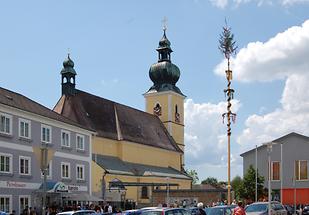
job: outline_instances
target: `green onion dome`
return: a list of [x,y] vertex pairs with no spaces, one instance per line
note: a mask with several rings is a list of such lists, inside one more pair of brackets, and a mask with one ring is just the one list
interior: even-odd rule
[[74,68],[74,63],[70,58],[69,53],[67,58],[63,63],[63,69],[61,70],[61,74],[70,73],[74,74],[75,75],[77,74]]
[[171,90],[180,94],[183,95],[180,90],[176,85],[176,84],[180,77],[180,71],[178,67],[174,64],[171,61],[171,55],[172,49],[170,48],[171,42],[167,39],[165,30],[164,29],[164,34],[162,38],[159,42],[159,47],[155,50],[157,50],[159,54],[159,58],[157,63],[153,64],[150,68],[149,72],[149,76],[153,83],[153,86],[149,89],[148,93],[150,91],[154,91],[158,92],[167,91]]

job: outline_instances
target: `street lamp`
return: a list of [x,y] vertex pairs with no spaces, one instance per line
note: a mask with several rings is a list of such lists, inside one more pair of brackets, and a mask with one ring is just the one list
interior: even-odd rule
[[264,144],[262,144],[267,146],[268,162],[268,215],[271,215],[271,158],[272,146],[273,142],[269,142]]

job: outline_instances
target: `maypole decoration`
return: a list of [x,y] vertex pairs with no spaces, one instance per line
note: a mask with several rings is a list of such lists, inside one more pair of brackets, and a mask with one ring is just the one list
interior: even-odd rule
[[236,118],[236,114],[231,111],[231,105],[232,107],[231,100],[233,99],[234,89],[231,88],[232,74],[232,70],[230,70],[230,58],[231,56],[236,54],[236,51],[238,47],[236,45],[236,41],[234,41],[234,36],[231,32],[231,28],[227,26],[227,22],[225,27],[223,27],[223,31],[221,35],[220,34],[219,45],[219,49],[224,56],[227,60],[228,64],[228,69],[224,72],[226,72],[226,77],[228,82],[227,87],[227,89],[224,89],[224,92],[227,97],[227,112],[226,112],[222,114],[223,120],[223,124],[225,116],[227,119],[227,125],[228,147],[228,200],[228,205],[232,204],[231,203],[231,195],[230,174],[230,148],[231,126],[231,121],[235,122]]

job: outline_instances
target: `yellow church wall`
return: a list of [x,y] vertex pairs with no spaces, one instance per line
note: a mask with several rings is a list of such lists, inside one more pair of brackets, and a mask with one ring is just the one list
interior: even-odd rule
[[172,103],[171,101],[173,121],[175,121],[175,108],[176,104],[178,108],[178,113],[180,113],[180,124],[184,125],[184,99],[183,97],[178,95],[172,94]]
[[104,174],[104,170],[98,165],[94,162],[93,161],[91,162],[92,168],[92,173],[91,177],[92,187],[92,193],[101,193],[101,180]]
[[122,144],[122,148],[123,152],[122,154],[122,158],[124,161],[149,165],[166,167],[170,166],[178,170],[180,170],[180,153],[166,150],[154,147],[147,146],[130,142],[123,141]]
[[111,140],[106,138],[94,137],[92,142],[94,147],[92,147],[93,153],[105,155],[118,157],[124,161],[149,165],[166,167],[170,166],[180,171],[180,153],[154,147],[144,145],[126,141]]
[[168,121],[168,98],[167,94],[163,94],[159,95],[158,94],[155,96],[147,96],[146,99],[146,112],[153,114],[153,108],[157,105],[155,104],[159,103],[162,109],[161,111],[162,115],[158,117],[160,118],[160,120],[164,122],[164,121]]
[[184,143],[184,126],[178,124],[172,123],[171,124],[171,129],[172,135],[174,139],[179,145],[179,146],[183,151]]
[[92,144],[93,144],[92,148],[92,152],[95,153],[105,155],[114,156],[118,156],[119,152],[119,142],[118,140],[114,140],[101,137],[94,136],[92,140]]

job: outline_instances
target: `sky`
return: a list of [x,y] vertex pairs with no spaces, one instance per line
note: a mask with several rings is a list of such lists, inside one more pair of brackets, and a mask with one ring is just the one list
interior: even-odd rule
[[102,0],[84,1],[80,0],[28,1],[0,1],[0,86],[22,94],[52,109],[61,95],[60,72],[68,51],[75,64],[77,88],[91,93],[141,110],[146,109],[143,95],[152,85],[148,72],[151,65],[157,62],[156,48],[163,34],[163,18],[167,18],[167,36],[171,42],[172,52],[172,62],[180,68],[181,75],[177,85],[186,96],[185,105],[185,168],[197,170],[200,181],[211,176],[223,181],[227,181],[227,146],[226,125],[222,123],[222,113],[226,111],[226,99],[223,92],[227,83],[225,76],[226,62],[218,49],[218,39],[226,20],[231,28],[238,46],[238,52],[231,60],[231,68],[233,72],[232,86],[235,91],[232,108],[237,114],[236,123],[232,125],[231,148],[231,170],[232,178],[237,175],[243,176],[241,153],[265,142],[273,140],[291,132],[296,132],[309,136],[309,96],[308,92],[309,77],[309,0],[151,0],[147,1],[129,0]]

